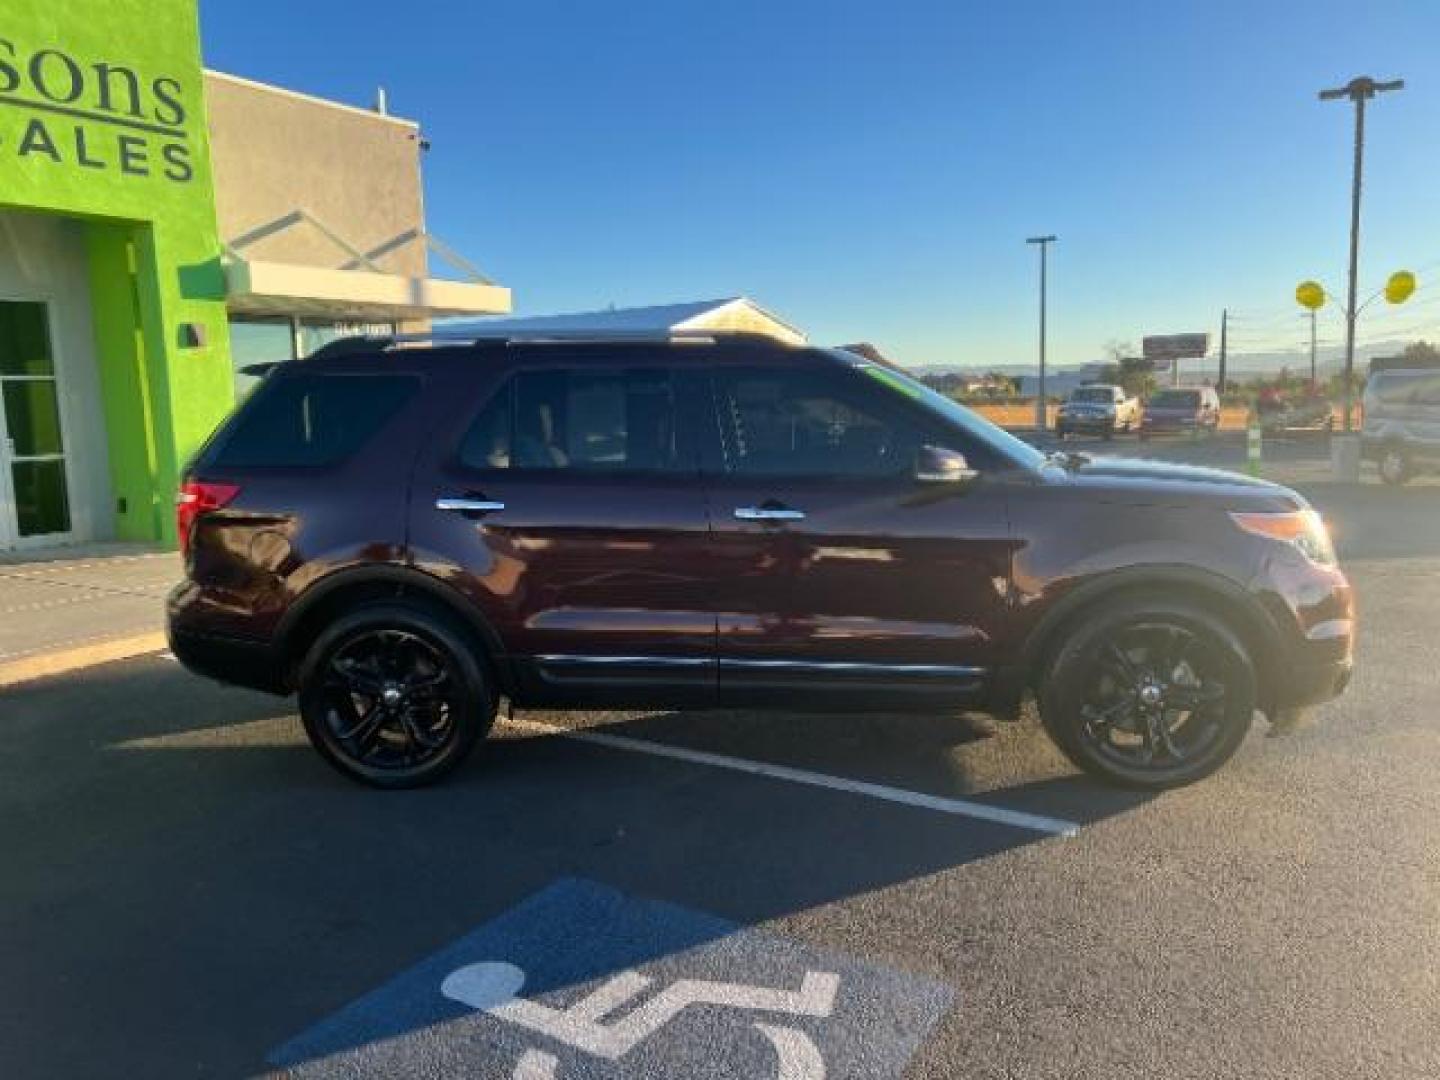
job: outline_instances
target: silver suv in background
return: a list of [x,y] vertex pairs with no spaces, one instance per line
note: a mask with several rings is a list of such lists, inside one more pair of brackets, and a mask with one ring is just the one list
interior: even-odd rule
[[1078,432],[1098,434],[1110,439],[1117,432],[1130,433],[1140,428],[1142,406],[1138,397],[1130,395],[1120,386],[1108,384],[1088,384],[1076,388],[1060,407],[1057,418],[1056,433],[1062,438],[1069,434]]
[[1362,452],[1364,457],[1377,463],[1381,479],[1387,484],[1398,485],[1421,473],[1440,470],[1440,368],[1392,369],[1375,372],[1367,382],[1363,398]]

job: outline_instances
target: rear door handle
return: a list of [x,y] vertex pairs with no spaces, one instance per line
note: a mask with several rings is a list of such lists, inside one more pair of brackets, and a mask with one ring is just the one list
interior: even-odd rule
[[747,521],[776,521],[783,522],[804,520],[807,515],[802,511],[786,507],[770,506],[746,506],[736,508],[733,513],[736,519]]
[[441,497],[436,500],[435,505],[437,510],[462,513],[491,513],[505,510],[506,506],[504,502],[476,498],[456,497]]

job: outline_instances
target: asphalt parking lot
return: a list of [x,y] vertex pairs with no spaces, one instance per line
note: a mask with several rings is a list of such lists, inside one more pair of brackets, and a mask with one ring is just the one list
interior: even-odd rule
[[[997,726],[961,715],[517,714],[450,784],[421,792],[379,794],[342,781],[308,749],[288,702],[208,684],[155,655],[0,692],[0,957],[0,1057],[6,1077],[232,1077],[287,1070],[298,1076],[673,1077],[1410,1077],[1440,1074],[1440,726],[1434,706],[1440,668],[1440,484],[1393,490],[1328,482],[1319,441],[1294,438],[1266,446],[1274,476],[1297,483],[1332,522],[1364,619],[1355,684],[1301,732],[1274,740],[1258,726],[1229,768],[1201,785],[1155,798],[1115,792],[1076,777],[1029,719]],[[1238,467],[1243,446],[1223,438],[1206,444],[1121,442],[1105,448]]]

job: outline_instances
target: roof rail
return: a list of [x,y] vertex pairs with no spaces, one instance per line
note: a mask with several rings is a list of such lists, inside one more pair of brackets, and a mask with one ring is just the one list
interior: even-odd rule
[[310,354],[307,358],[339,356],[356,353],[425,346],[462,345],[657,343],[715,344],[720,341],[740,340],[766,344],[783,349],[795,347],[771,335],[750,331],[710,330],[608,331],[557,330],[513,331],[489,333],[482,330],[449,330],[443,329],[390,335],[360,335],[335,339]]

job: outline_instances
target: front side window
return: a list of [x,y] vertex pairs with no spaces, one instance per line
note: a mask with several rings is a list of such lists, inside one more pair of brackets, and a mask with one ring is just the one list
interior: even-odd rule
[[837,380],[812,371],[719,372],[715,377],[715,394],[726,472],[744,475],[831,476],[887,476],[910,473],[921,441],[916,433]]
[[511,378],[494,394],[469,429],[460,448],[461,464],[476,469],[586,470],[595,471],[668,471],[680,467],[673,382],[669,372],[641,369],[622,371],[571,370],[524,371]]

